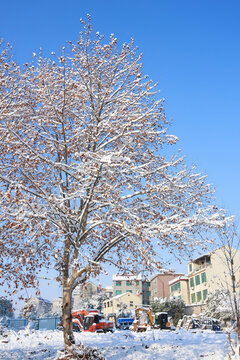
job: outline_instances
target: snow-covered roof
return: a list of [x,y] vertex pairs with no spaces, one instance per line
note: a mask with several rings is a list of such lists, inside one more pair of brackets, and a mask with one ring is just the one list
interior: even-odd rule
[[126,281],[130,280],[131,281],[138,280],[142,280],[142,276],[141,274],[135,275],[123,275],[115,274],[117,275],[113,275],[112,279],[114,280],[112,281]]
[[197,257],[197,258],[194,259],[189,262],[189,264],[201,259],[202,258],[206,256],[209,256],[214,253],[217,249],[216,250],[209,252]]
[[167,276],[171,275],[176,276],[183,276],[186,274],[180,273],[176,273],[173,271],[167,271],[169,272],[165,271],[167,272],[163,271],[165,272],[160,272],[152,276],[150,280],[152,281],[153,280],[157,277],[160,276]]
[[[225,247],[223,246],[220,247],[215,249],[211,251],[200,256],[199,256],[188,263],[191,263],[201,259],[202,257],[209,256],[222,249],[223,248]],[[234,250],[236,250],[235,248]]]
[[188,277],[185,275],[181,275],[169,281],[168,284],[171,285],[177,282],[182,281],[188,281]]
[[137,295],[127,292],[124,293],[119,295],[117,295],[109,299],[107,299],[103,302],[111,301],[114,300],[119,299],[124,296],[126,295],[131,296],[129,295],[134,296],[138,297],[137,296]]
[[51,304],[52,302],[50,300],[42,298],[43,297],[36,297],[31,299],[37,299],[38,301],[42,301],[42,302]]
[[106,286],[105,289],[107,291],[113,291],[113,287],[111,286]]

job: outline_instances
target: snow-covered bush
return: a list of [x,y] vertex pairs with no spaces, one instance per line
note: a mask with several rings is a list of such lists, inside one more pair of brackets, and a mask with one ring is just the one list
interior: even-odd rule
[[168,315],[172,317],[173,322],[174,326],[176,326],[178,322],[178,320],[182,318],[184,313],[184,301],[178,298],[172,297],[170,299],[166,298],[155,298],[152,302],[151,304],[153,312],[155,313],[164,311],[168,313]]
[[4,317],[5,316],[11,318],[14,316],[13,309],[12,310],[12,305],[11,301],[3,297],[0,297],[0,317]]
[[[218,289],[213,292],[209,293],[209,294],[206,300],[206,308],[204,312],[204,316],[208,316],[213,317],[222,321],[227,321],[235,318],[233,310],[233,302],[232,295],[230,295],[229,290],[223,289]],[[239,297],[237,300],[239,301]]]

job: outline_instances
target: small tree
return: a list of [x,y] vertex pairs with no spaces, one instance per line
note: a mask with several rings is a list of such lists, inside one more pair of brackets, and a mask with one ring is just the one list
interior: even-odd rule
[[178,322],[178,320],[182,318],[184,314],[184,305],[185,307],[183,300],[179,299],[180,298],[171,297],[170,299],[164,298],[157,298],[152,301],[151,306],[154,313],[160,312],[164,312],[163,311],[168,313],[168,315],[172,317],[174,326],[176,326]]
[[83,302],[83,308],[90,309],[96,309],[100,311],[100,313],[103,309],[103,302],[108,298],[107,294],[103,293],[99,293],[101,294],[94,295],[90,298],[84,301]]
[[11,318],[14,316],[13,308],[12,306],[12,302],[9,300],[3,297],[0,297],[0,317],[6,317],[4,316]]
[[224,321],[233,320],[235,316],[233,311],[232,304],[232,296],[228,289],[218,289],[213,292],[209,293],[206,299],[206,307],[204,311],[204,316],[211,317]]
[[27,266],[35,256],[37,260],[33,267],[48,265],[52,258],[59,273],[57,280],[61,282],[63,291],[63,322],[65,347],[68,352],[73,342],[71,306],[73,292],[78,283],[83,282],[91,275],[97,276],[106,262],[134,272],[144,269],[161,268],[159,253],[166,248],[171,252],[182,251],[187,248],[191,250],[203,243],[199,233],[220,227],[224,223],[223,214],[211,202],[213,192],[203,176],[186,167],[183,159],[167,148],[176,143],[177,137],[169,134],[162,101],[158,97],[156,87],[142,72],[141,56],[131,43],[118,48],[116,39],[112,34],[108,43],[98,33],[93,37],[91,25],[87,22],[84,34],[80,34],[77,44],[70,43],[70,53],[63,48],[61,56],[46,60],[41,56],[31,65],[26,64],[17,94],[7,106],[7,116],[0,113],[0,186],[1,194],[0,201],[3,243],[12,242],[14,250],[23,244],[29,251],[22,259],[20,266]]

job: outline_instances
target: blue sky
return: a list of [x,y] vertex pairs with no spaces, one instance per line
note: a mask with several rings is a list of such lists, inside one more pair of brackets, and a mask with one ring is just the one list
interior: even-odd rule
[[32,52],[37,52],[41,46],[46,55],[51,51],[57,51],[69,40],[76,41],[81,28],[79,19],[90,12],[94,29],[107,37],[113,32],[120,43],[129,41],[132,36],[143,55],[144,70],[154,81],[158,81],[163,96],[166,100],[165,104],[168,119],[172,121],[172,132],[180,138],[179,145],[189,164],[197,164],[200,171],[208,175],[208,181],[216,186],[217,203],[239,218],[240,214],[240,193],[239,189],[240,179],[240,143],[239,139],[240,127],[240,22],[240,2],[232,0],[225,1],[207,0],[198,1],[178,0],[127,0],[118,1],[102,0],[74,0],[64,1],[60,0],[22,1],[13,0],[1,2],[0,23],[0,36],[12,43],[17,60],[21,63],[31,60]]

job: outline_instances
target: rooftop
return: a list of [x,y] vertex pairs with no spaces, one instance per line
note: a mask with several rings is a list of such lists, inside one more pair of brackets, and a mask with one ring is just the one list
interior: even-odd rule
[[142,280],[142,276],[141,274],[135,275],[129,275],[125,274],[119,275],[121,274],[115,274],[117,275],[113,275],[112,279],[114,280],[112,281],[126,281],[130,280],[131,281],[138,280]]
[[177,282],[182,281],[187,281],[189,280],[187,276],[185,275],[181,275],[173,279],[168,282],[169,285],[172,285]]

